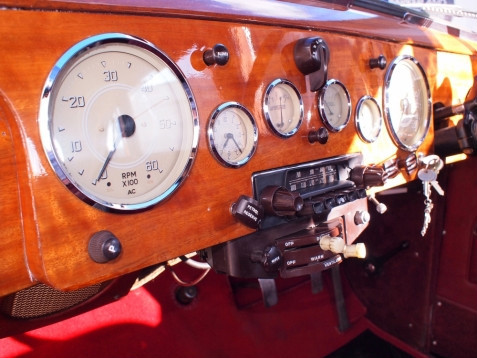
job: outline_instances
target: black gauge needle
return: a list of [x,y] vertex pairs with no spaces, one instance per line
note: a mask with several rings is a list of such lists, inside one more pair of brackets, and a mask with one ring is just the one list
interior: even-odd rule
[[237,148],[242,155],[242,149],[241,149],[233,136],[232,134],[232,139]]
[[281,121],[279,125],[279,127],[283,127],[284,125],[283,115],[282,106],[282,97],[279,97],[280,109],[280,117]]
[[401,126],[401,124],[402,122],[404,118],[405,117],[403,116],[408,114],[409,102],[408,98],[406,97],[402,99],[401,99],[400,103],[401,111],[401,116],[399,121]]
[[227,133],[225,134],[226,140],[223,146],[223,150],[225,148],[229,140],[232,139],[232,140],[239,151],[241,154],[242,152],[242,151],[235,139],[232,133]]
[[327,108],[331,116],[334,114],[332,110],[331,111],[331,107],[326,100],[324,100],[324,104]]
[[117,118],[120,131],[120,135],[117,136],[113,144],[113,147],[109,153],[103,165],[95,182],[99,181],[103,175],[117,148],[117,146],[122,138],[126,138],[131,136],[134,134],[136,127],[134,119],[128,115],[122,115]]

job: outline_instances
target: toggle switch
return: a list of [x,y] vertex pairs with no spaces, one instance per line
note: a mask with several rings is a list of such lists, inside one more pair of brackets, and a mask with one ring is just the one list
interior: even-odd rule
[[231,208],[231,212],[233,216],[243,224],[249,227],[256,229],[258,228],[264,216],[264,210],[261,204],[257,201],[245,195],[241,195],[236,202],[232,204]]
[[375,204],[376,206],[376,210],[379,214],[383,214],[387,211],[387,207],[385,204],[378,201],[375,196],[371,195],[370,197],[369,195],[369,200]]

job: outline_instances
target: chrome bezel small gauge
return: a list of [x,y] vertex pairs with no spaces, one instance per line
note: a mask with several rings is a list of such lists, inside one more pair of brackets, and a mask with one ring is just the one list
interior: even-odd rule
[[[376,99],[368,95],[364,95],[366,96],[361,97],[357,104],[355,114],[355,123],[357,132],[362,141],[369,143],[372,143],[377,140],[382,128],[382,115],[380,107]],[[364,109],[367,105],[370,111],[371,118],[366,118],[363,123],[362,112]],[[371,123],[367,122],[371,120]]]
[[[268,86],[265,92],[263,102],[263,112],[268,125],[273,132],[273,133],[282,138],[288,138],[294,135],[298,130],[302,123],[304,116],[303,100],[300,93],[293,83],[285,79],[274,79]],[[282,88],[285,95],[284,97],[280,97],[279,103],[273,103],[274,99],[274,92],[279,91],[279,88]],[[275,112],[277,114],[279,109],[279,116],[281,123],[277,123]]]
[[[258,136],[258,129],[254,118],[248,109],[239,103],[230,101],[222,104],[217,107],[210,116],[207,129],[207,133],[209,148],[215,159],[221,164],[227,167],[233,168],[237,168],[241,167],[247,163],[256,151]],[[232,132],[223,133],[223,138],[219,136],[222,134],[219,130],[221,126],[229,126],[232,130],[241,131],[241,138],[235,138]],[[226,145],[232,146],[232,148],[236,147],[238,151],[234,149],[229,150],[227,156],[224,150]],[[233,122],[237,116],[241,122]],[[228,114],[232,114],[231,118],[226,117]],[[222,149],[218,148],[222,144]]]
[[[339,132],[345,128],[349,122],[351,117],[351,99],[348,91],[344,84],[335,79],[329,79],[326,83],[318,95],[318,110],[324,124],[331,132]],[[330,110],[330,105],[326,99],[332,90],[338,91],[336,93],[339,97],[341,106],[337,108],[340,112],[338,115],[340,120],[337,122],[331,117],[335,115]],[[344,120],[340,117],[343,116]]]
[[[383,91],[383,95],[385,119],[386,126],[393,141],[399,148],[411,152],[415,151],[423,142],[428,132],[430,126],[432,107],[429,84],[424,70],[418,61],[413,57],[409,55],[403,55],[395,58],[389,66],[385,76],[385,83]],[[415,112],[410,114],[416,118],[415,128],[411,128],[407,130],[404,136],[397,127],[397,124],[402,125],[405,108],[412,107],[413,104],[416,107]],[[400,66],[407,66],[412,77],[408,83],[401,83],[405,79],[402,73],[397,70]],[[412,92],[413,96],[412,100],[419,103],[411,103],[407,97],[401,98],[404,90]],[[396,112],[400,112],[397,119]],[[413,125],[408,123],[407,126]],[[400,88],[395,89],[396,86]]]

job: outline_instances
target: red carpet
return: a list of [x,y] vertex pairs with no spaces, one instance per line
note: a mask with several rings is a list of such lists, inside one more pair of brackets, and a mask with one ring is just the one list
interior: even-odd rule
[[[89,312],[43,328],[0,340],[0,357],[36,357],[103,357],[206,357],[210,358],[221,357],[321,357],[331,352],[366,329],[366,321],[363,317],[365,310],[345,286],[345,294],[348,312],[352,326],[344,335],[337,330],[337,318],[329,277],[325,274],[325,289],[321,293],[313,295],[308,281],[280,294],[278,305],[267,309],[260,301],[247,308],[238,309],[227,277],[211,272],[198,286],[198,296],[189,306],[183,306],[174,299],[174,291],[178,287],[169,272],[165,272],[152,282],[116,302]],[[197,271],[182,267],[186,276],[197,277]],[[253,291],[253,296],[257,296],[257,291]]]

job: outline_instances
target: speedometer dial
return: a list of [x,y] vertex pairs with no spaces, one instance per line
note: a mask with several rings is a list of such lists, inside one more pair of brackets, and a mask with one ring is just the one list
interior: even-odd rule
[[88,203],[105,208],[123,210],[143,209],[166,199],[181,184],[191,166],[197,149],[199,128],[195,102],[190,89],[183,75],[175,64],[162,52],[146,41],[123,34],[103,34],[84,40],[65,53],[56,64],[49,77],[44,88],[39,118],[42,141],[49,160],[56,173],[68,188]]
[[389,67],[385,77],[384,99],[384,103],[386,118],[386,124],[392,138],[399,148],[409,151],[413,151],[417,149],[423,141],[427,134],[430,125],[431,107],[430,90],[424,70],[416,59],[411,56],[400,56],[393,60]]

